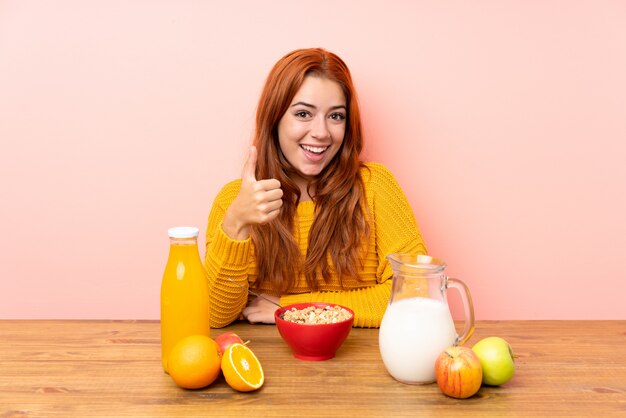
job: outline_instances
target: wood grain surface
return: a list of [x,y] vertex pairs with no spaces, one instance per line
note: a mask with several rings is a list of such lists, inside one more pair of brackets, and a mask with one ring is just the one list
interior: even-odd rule
[[334,417],[349,416],[364,417],[457,416],[557,417],[588,416],[601,417],[626,416],[626,321],[478,321],[473,338],[465,345],[470,346],[481,338],[494,335],[507,339],[516,353],[516,374],[510,382],[500,387],[482,387],[478,394],[467,400],[452,399],[442,394],[436,384],[414,386],[401,384],[387,374],[379,354],[377,329],[354,329],[334,359],[322,362],[308,362],[295,359],[273,325],[251,325],[241,322],[220,330],[212,330],[212,338],[229,329],[251,341],[249,345],[261,360],[266,376],[265,385],[257,392],[239,393],[231,389],[221,376],[211,387],[199,390],[185,390],[177,387],[169,376],[162,371],[160,357],[159,323],[155,321],[56,321],[0,320],[0,417],[235,417]]

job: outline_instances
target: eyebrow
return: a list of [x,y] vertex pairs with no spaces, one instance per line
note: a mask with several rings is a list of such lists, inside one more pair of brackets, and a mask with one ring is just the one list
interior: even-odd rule
[[[294,104],[290,106],[293,107],[300,105],[311,108],[315,109],[317,108],[315,105],[300,101],[295,103]],[[342,109],[346,110],[346,106],[344,105],[338,105],[330,107],[330,110]]]

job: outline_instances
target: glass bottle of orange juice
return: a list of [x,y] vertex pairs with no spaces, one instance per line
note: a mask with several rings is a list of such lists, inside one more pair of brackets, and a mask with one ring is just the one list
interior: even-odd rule
[[192,227],[175,227],[168,230],[170,241],[170,250],[161,285],[161,340],[163,369],[167,372],[167,362],[170,351],[176,343],[186,336],[198,334],[210,336],[208,283],[205,270],[200,258],[197,242],[198,228]]

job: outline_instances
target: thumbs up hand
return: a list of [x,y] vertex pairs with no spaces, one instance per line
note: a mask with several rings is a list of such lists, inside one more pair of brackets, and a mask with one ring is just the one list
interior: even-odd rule
[[222,226],[225,233],[234,239],[240,240],[247,239],[249,235],[250,225],[267,223],[277,217],[282,206],[282,200],[283,192],[277,179],[271,179],[257,180],[255,175],[257,159],[257,151],[255,146],[251,145],[246,162],[242,170],[242,180],[240,192],[226,211]]

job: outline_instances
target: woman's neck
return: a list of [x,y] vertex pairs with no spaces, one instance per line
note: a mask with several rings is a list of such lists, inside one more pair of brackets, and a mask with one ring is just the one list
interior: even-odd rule
[[[314,190],[308,190],[308,180],[300,177],[299,177],[295,179],[294,179],[296,183],[300,190],[300,201],[309,201],[313,200],[312,198],[314,195]],[[312,197],[309,193],[310,191],[313,195]]]
[[307,201],[311,201],[313,200],[311,196],[310,196],[306,190],[305,188],[304,192],[301,188],[300,202]]

